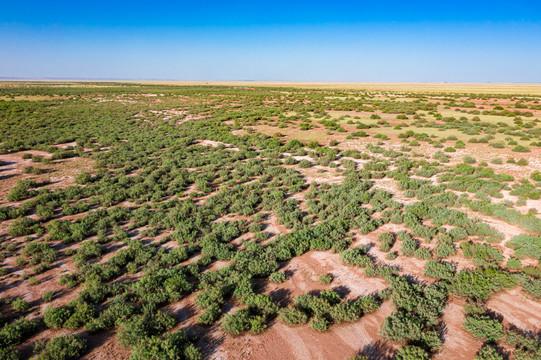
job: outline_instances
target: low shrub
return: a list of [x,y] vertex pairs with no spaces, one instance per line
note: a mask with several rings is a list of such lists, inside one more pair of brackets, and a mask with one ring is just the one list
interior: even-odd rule
[[37,360],[64,360],[79,359],[86,349],[87,345],[86,340],[77,335],[67,335],[56,337],[51,340],[41,349],[38,348],[38,354],[33,358]]
[[471,332],[476,338],[482,339],[490,342],[497,341],[503,337],[503,325],[497,320],[493,319],[487,315],[480,315],[478,316],[467,316],[464,322],[463,326],[466,330]]
[[286,280],[286,276],[284,272],[283,271],[281,272],[275,272],[269,275],[269,281],[275,283],[282,283]]
[[330,284],[333,280],[333,276],[330,274],[326,274],[319,276],[319,282],[323,284]]
[[481,349],[477,354],[474,360],[503,360],[504,358],[499,352],[496,348],[490,345],[486,345],[481,348]]

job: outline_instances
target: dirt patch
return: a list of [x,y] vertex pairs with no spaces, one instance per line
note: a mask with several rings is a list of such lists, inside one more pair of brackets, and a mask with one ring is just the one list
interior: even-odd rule
[[537,334],[541,329],[541,303],[535,301],[526,297],[522,292],[520,288],[516,288],[506,291],[500,292],[492,296],[487,303],[487,307],[503,315],[504,323],[512,324],[525,331],[530,331]]
[[347,359],[357,354],[360,350],[369,351],[374,347],[385,348],[390,354],[397,345],[382,342],[379,333],[380,324],[394,309],[390,302],[386,302],[377,310],[370,314],[364,316],[356,322],[333,326],[327,331],[322,333],[312,329],[308,325],[291,327],[279,322],[274,324],[266,331],[258,336],[248,335],[226,338],[222,346],[227,359],[289,359],[310,360],[314,359],[329,360]]
[[442,350],[435,355],[433,359],[440,360],[453,359],[466,360],[472,360],[481,347],[483,343],[475,338],[463,328],[463,324],[465,317],[463,309],[464,303],[460,300],[454,299],[450,299],[443,313],[442,320],[444,327],[444,340]]
[[[23,159],[22,156],[27,153],[50,158],[51,154],[42,151],[30,150],[22,152],[5,154],[0,155],[0,160],[3,164],[0,168],[0,202],[5,202],[7,195],[13,186],[20,180],[32,178],[38,183],[48,183],[44,187],[51,189],[64,188],[75,184],[74,178],[81,170],[91,171],[93,167],[94,161],[88,158],[72,158],[54,161],[50,164],[35,163],[30,159]],[[45,172],[39,175],[24,174],[24,169],[29,166],[41,169]]]
[[[292,259],[280,270],[285,272],[289,277],[287,281],[282,284],[277,284],[269,283],[264,287],[263,292],[269,294],[279,303],[284,306],[290,304],[292,299],[299,295],[313,291],[320,291],[326,289],[334,289],[347,299],[354,299],[360,296],[366,296],[374,294],[387,288],[388,286],[385,281],[379,278],[370,278],[365,276],[360,268],[350,266],[346,266],[339,260],[339,254],[328,252],[323,252],[313,251]],[[319,276],[329,273],[333,278],[331,285],[325,285],[319,282]]]
[[112,331],[108,331],[89,336],[90,335],[84,336],[87,338],[90,351],[81,358],[83,360],[106,360],[113,359],[122,360],[129,359],[132,352],[131,349],[127,348],[121,346],[116,337]]

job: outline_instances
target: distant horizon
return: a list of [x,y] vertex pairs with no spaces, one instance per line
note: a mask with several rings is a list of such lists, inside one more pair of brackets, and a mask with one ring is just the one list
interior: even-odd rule
[[76,82],[81,81],[109,81],[113,82],[118,81],[139,82],[195,82],[199,83],[204,82],[214,83],[235,82],[274,83],[311,83],[334,84],[338,84],[342,83],[347,84],[474,84],[492,84],[496,85],[511,84],[524,84],[541,85],[541,81],[537,82],[496,82],[488,81],[484,82],[478,81],[395,81],[324,81],[312,80],[308,81],[300,80],[241,80],[237,79],[215,80],[172,79],[158,78],[154,79],[150,78],[77,78],[51,77],[6,77],[0,76],[0,81],[65,81],[69,82],[72,81]]
[[473,1],[458,0],[449,5],[422,0],[412,3],[393,0],[381,3],[338,0],[333,2],[277,0],[271,3],[234,0],[227,3],[211,0],[200,3],[180,1],[151,4],[140,0],[108,2],[97,0],[89,4],[61,0],[50,3],[31,0],[24,3],[8,1],[0,13],[0,78],[101,79],[168,81],[242,81],[334,82],[499,83],[541,83],[541,2],[518,0],[511,4],[503,1]]

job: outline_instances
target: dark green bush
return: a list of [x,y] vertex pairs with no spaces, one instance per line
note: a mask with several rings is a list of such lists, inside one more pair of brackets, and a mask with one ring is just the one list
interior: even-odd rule
[[129,346],[136,347],[141,345],[148,337],[160,334],[172,328],[175,323],[175,319],[161,311],[158,311],[153,314],[144,314],[139,316],[135,316],[122,323],[117,334],[119,341],[123,346]]
[[326,331],[330,325],[330,323],[328,319],[323,315],[315,315],[310,321],[310,325],[314,330],[321,331]]
[[202,359],[202,355],[199,349],[190,342],[186,334],[182,331],[177,331],[171,334],[166,334],[161,337],[153,336],[143,341],[139,346],[135,348],[133,353],[130,358],[132,360],[147,360],[170,359],[175,359],[198,360]]
[[86,349],[87,345],[86,340],[77,335],[67,335],[56,337],[49,341],[39,353],[34,358],[38,360],[62,360],[79,359]]
[[475,358],[475,360],[503,360],[504,358],[498,351],[497,349],[492,346],[488,345],[484,345],[481,349],[477,354]]
[[412,345],[408,345],[399,349],[395,357],[396,360],[426,360],[430,359],[429,354],[423,349],[417,346]]
[[293,306],[292,306],[281,309],[279,312],[279,319],[289,325],[303,324],[307,323],[309,318],[307,314],[303,311]]
[[439,262],[435,260],[428,260],[425,265],[424,275],[446,280],[451,280],[454,278],[456,267],[454,264],[446,262]]
[[319,281],[323,284],[330,284],[332,282],[333,278],[334,277],[330,274],[325,274],[320,276],[319,277]]
[[503,336],[503,325],[497,320],[493,319],[486,315],[481,315],[477,316],[467,316],[465,320],[463,325],[466,330],[471,332],[476,337],[490,342],[500,340]]

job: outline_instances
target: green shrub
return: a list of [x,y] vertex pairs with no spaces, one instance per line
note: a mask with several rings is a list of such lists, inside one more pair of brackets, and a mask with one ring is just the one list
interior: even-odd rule
[[54,298],[54,292],[50,290],[48,290],[42,293],[42,301],[46,303],[51,302]]
[[130,358],[132,360],[146,360],[169,359],[177,359],[198,360],[202,359],[202,355],[199,349],[194,344],[190,342],[187,336],[184,332],[179,330],[171,334],[166,334],[161,337],[153,336],[143,341],[140,346],[136,347]]
[[44,321],[46,326],[50,328],[60,328],[65,327],[75,329],[91,321],[95,313],[92,306],[82,301],[78,301],[75,303],[69,304],[65,306],[57,307],[56,308],[51,306],[47,307],[44,313]]
[[370,359],[366,356],[362,355],[357,355],[355,356],[350,358],[349,360],[368,360]]
[[425,259],[423,260],[429,259],[433,256],[428,248],[418,248],[415,252],[415,256],[419,258],[420,259]]
[[536,170],[536,171],[533,172],[530,176],[530,177],[533,181],[540,182],[541,182],[541,172]]
[[87,345],[86,340],[77,335],[67,335],[56,337],[49,341],[39,353],[35,357],[36,360],[62,360],[79,359],[86,349]]
[[388,339],[395,341],[401,341],[405,339],[420,339],[424,326],[423,321],[417,316],[409,314],[404,311],[395,311],[385,319],[381,327],[381,335]]
[[463,162],[467,164],[475,164],[477,162],[475,158],[469,155],[467,155],[463,157]]
[[158,310],[155,314],[144,314],[139,316],[135,316],[123,322],[120,327],[117,333],[118,340],[122,346],[130,346],[134,347],[139,345],[151,336],[160,334],[170,329],[174,326],[175,322],[174,318]]
[[250,331],[254,334],[258,334],[262,332],[267,328],[267,324],[265,322],[265,317],[263,316],[253,316],[249,319],[250,321]]
[[40,227],[37,221],[27,217],[23,217],[15,220],[10,224],[8,234],[13,237],[16,237],[30,235],[36,232]]
[[248,309],[241,309],[232,314],[227,314],[224,318],[222,323],[223,327],[226,331],[235,335],[238,335],[246,331],[250,330],[251,327],[249,311]]
[[511,269],[519,269],[522,267],[522,263],[518,260],[514,258],[510,258],[507,262],[506,264],[506,268]]
[[530,149],[526,147],[521,145],[518,145],[512,149],[512,151],[517,152],[530,152]]
[[314,330],[321,331],[326,331],[330,325],[330,324],[329,320],[323,315],[319,315],[319,314],[313,317],[310,321],[310,325]]
[[12,301],[11,305],[14,311],[20,312],[23,313],[27,312],[30,306],[29,306],[28,302],[20,298],[17,298],[13,301]]
[[490,345],[486,345],[481,348],[481,349],[477,354],[475,358],[475,360],[503,360],[504,358],[498,351],[497,349]]
[[523,258],[528,257],[535,259],[541,259],[541,236],[522,234],[514,236],[511,240],[506,243],[506,246],[514,249],[515,257],[516,255],[519,259]]
[[535,279],[529,279],[521,282],[522,287],[524,292],[535,299],[541,299],[541,279],[537,278]]
[[343,263],[350,265],[355,265],[365,267],[372,264],[372,260],[366,254],[366,247],[361,246],[349,249],[348,249],[340,253],[340,258]]
[[275,272],[269,275],[269,281],[275,283],[282,283],[286,280],[286,276],[284,272]]
[[293,306],[282,308],[279,312],[279,319],[289,325],[304,324],[308,322],[308,315],[303,311]]
[[65,322],[71,315],[71,311],[63,307],[47,307],[44,313],[44,321],[46,326],[50,328],[61,328]]
[[466,330],[471,332],[476,337],[490,342],[500,340],[503,336],[503,325],[497,320],[493,319],[486,315],[482,315],[478,316],[467,316],[465,320],[463,325]]
[[423,348],[431,353],[435,353],[442,349],[443,344],[437,331],[431,330],[427,331],[425,330],[422,334],[420,339],[418,340],[418,344]]
[[323,284],[330,284],[332,282],[333,278],[334,277],[330,274],[326,274],[319,276],[319,282],[321,282]]
[[477,260],[482,260],[490,263],[494,263],[498,264],[502,262],[504,258],[501,252],[497,248],[487,244],[473,243],[471,241],[460,243],[460,247],[463,251],[465,257],[469,258],[473,257],[474,261]]
[[82,185],[90,183],[92,180],[92,175],[86,171],[81,171],[74,179],[76,183]]
[[396,360],[426,360],[431,359],[429,355],[425,350],[420,347],[412,345],[408,345],[399,349],[395,357]]
[[31,195],[33,193],[29,190],[36,185],[35,181],[31,180],[19,180],[16,184],[10,191],[7,196],[7,200],[15,202],[15,201],[19,201]]
[[403,234],[405,234],[401,240],[402,240],[401,249],[401,253],[406,256],[414,256],[419,245],[418,244],[409,234],[405,233]]
[[23,339],[27,336],[35,332],[37,328],[37,324],[22,317],[20,317],[9,324],[5,324],[0,330],[0,349],[6,348],[20,344]]
[[425,265],[424,275],[434,277],[439,279],[450,280],[454,278],[456,267],[454,264],[445,262],[439,262],[435,260],[428,260]]
[[473,270],[463,270],[458,273],[452,286],[454,292],[461,296],[474,299],[485,300],[493,293],[505,288],[511,288],[516,285],[516,281],[512,274],[496,268],[478,268]]
[[458,252],[457,251],[453,244],[447,243],[446,244],[442,244],[435,247],[434,250],[435,253],[438,258],[446,258],[450,256],[454,255]]
[[525,166],[529,165],[529,162],[525,159],[524,158],[520,159],[517,163],[517,165],[521,166]]
[[386,233],[382,233],[378,235],[378,239],[381,243],[379,247],[380,250],[386,252],[390,250],[394,244],[395,240],[395,237],[393,233],[388,232]]
[[509,345],[515,348],[514,353],[514,359],[519,360],[530,360],[537,359],[541,358],[541,347],[537,338],[535,337],[527,336],[519,332],[518,330],[508,329],[505,334],[505,342]]
[[9,346],[4,348],[0,348],[0,359],[7,360],[18,360],[20,359],[19,354],[17,350],[14,346]]

